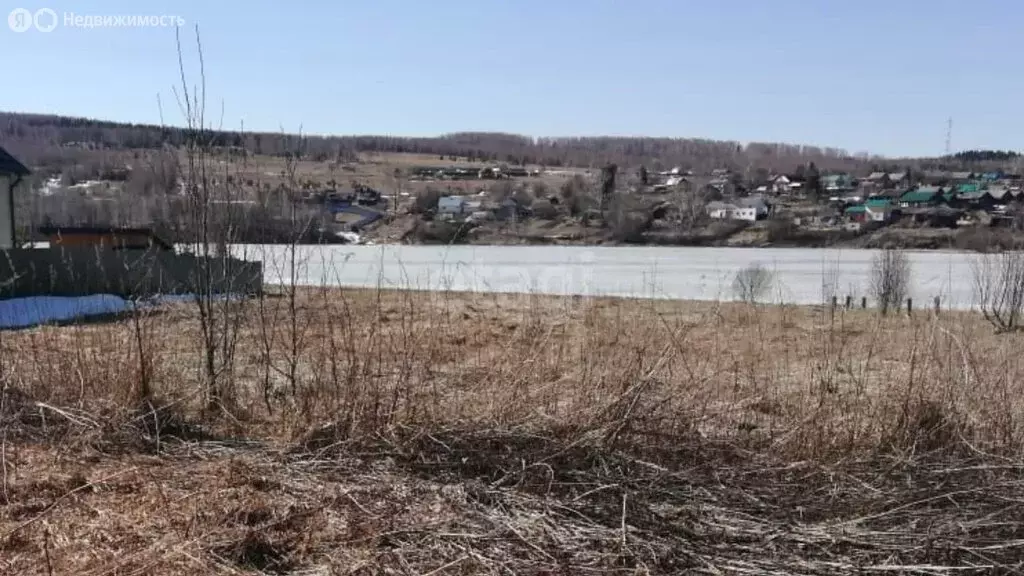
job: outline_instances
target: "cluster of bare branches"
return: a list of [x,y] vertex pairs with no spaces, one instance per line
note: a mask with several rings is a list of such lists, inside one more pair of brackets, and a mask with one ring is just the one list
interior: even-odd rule
[[884,316],[891,310],[898,310],[909,294],[911,275],[911,266],[909,258],[903,250],[893,249],[884,249],[875,255],[872,261],[872,265],[870,281],[870,292]]
[[765,298],[772,288],[774,280],[774,274],[760,263],[754,263],[737,272],[734,278],[732,287],[734,295],[739,301],[754,305]]
[[975,299],[982,314],[998,330],[1004,332],[1019,331],[1024,323],[1024,253],[1017,251],[1007,251],[1003,253],[979,255],[973,263],[974,273]]

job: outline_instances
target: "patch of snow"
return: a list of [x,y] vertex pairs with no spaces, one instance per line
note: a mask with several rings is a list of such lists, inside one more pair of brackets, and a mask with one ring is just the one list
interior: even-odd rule
[[354,232],[346,231],[336,232],[337,237],[344,239],[347,242],[351,244],[359,244],[363,242],[360,235]]

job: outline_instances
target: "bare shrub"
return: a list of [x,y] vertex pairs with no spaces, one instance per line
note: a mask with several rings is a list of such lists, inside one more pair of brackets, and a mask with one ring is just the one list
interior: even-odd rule
[[580,216],[588,209],[596,205],[593,197],[585,180],[580,175],[575,175],[570,179],[561,185],[560,192],[561,197],[571,216]]
[[1021,330],[1024,311],[1024,253],[1017,251],[995,254],[980,255],[973,263],[975,299],[985,318],[1000,332],[1005,332]]
[[422,214],[432,210],[436,209],[439,200],[443,195],[441,191],[431,187],[427,187],[426,189],[419,192],[415,195],[411,211],[416,214]]
[[884,249],[873,258],[870,282],[870,291],[884,315],[891,309],[898,309],[901,302],[908,296],[911,271],[911,266],[906,253],[898,249]]
[[608,228],[609,238],[616,241],[625,242],[642,242],[645,233],[650,229],[653,220],[652,216],[646,208],[632,197],[621,195],[613,196],[607,208],[605,224]]
[[795,223],[793,219],[789,217],[772,217],[767,224],[767,237],[768,241],[774,243],[785,242],[796,238],[799,234],[799,228]]
[[558,217],[558,211],[557,207],[553,205],[551,201],[542,198],[540,199],[534,200],[530,207],[535,217],[544,220],[553,220]]
[[750,304],[754,304],[766,297],[771,288],[775,278],[772,272],[759,263],[754,263],[740,270],[733,279],[733,295],[739,300]]

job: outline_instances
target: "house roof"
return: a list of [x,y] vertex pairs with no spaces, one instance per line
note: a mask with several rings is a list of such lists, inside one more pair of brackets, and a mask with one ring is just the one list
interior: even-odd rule
[[718,201],[712,201],[707,204],[707,210],[732,210],[737,208],[734,204]]
[[767,203],[762,197],[758,196],[750,196],[752,197],[741,198],[737,200],[736,204],[741,207],[751,207],[756,208],[767,207]]
[[973,173],[968,171],[957,171],[959,172],[954,172],[950,175],[953,179],[964,180],[972,178]]
[[891,180],[897,180],[895,181],[903,180],[906,176],[906,172],[896,172],[892,173],[888,173],[888,178]]
[[879,180],[885,177],[887,173],[881,172],[873,172],[866,178],[869,180]]
[[905,193],[900,197],[900,202],[913,203],[927,203],[933,201],[940,192],[937,187],[922,187],[915,190],[912,190]]
[[891,206],[891,202],[888,198],[880,197],[873,198],[869,198],[864,204],[865,207],[870,208],[885,208]]
[[39,228],[40,234],[47,236],[67,236],[83,234],[84,235],[143,235],[149,238],[155,244],[165,249],[174,250],[174,245],[165,240],[155,233],[152,229],[148,228],[110,227],[96,227],[44,226]]
[[30,174],[30,170],[0,146],[0,174],[12,174],[20,176],[25,176]]
[[989,194],[987,190],[975,189],[975,190],[964,192],[958,192],[957,198],[964,200],[978,200]]
[[996,186],[991,186],[986,190],[992,197],[998,200],[1001,199],[1008,194],[1012,197],[1017,195],[1009,188],[1005,186],[998,185]]
[[862,205],[856,205],[848,207],[844,210],[844,213],[849,214],[854,214],[865,213],[867,210],[866,206]]
[[943,216],[949,217],[952,216],[957,216],[963,213],[963,210],[954,209],[946,205],[938,205],[940,206],[917,207],[908,209],[907,213],[913,215],[920,215]]

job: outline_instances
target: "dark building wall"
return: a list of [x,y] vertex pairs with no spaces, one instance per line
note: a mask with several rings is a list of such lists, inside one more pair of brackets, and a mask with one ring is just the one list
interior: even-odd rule
[[52,246],[98,246],[137,249],[147,249],[151,243],[150,237],[146,234],[138,233],[62,233],[60,234],[49,234],[48,240]]
[[205,268],[203,258],[160,250],[120,250],[98,246],[86,247],[67,246],[47,249],[21,249],[0,251],[0,299],[41,295],[76,296],[95,294],[111,294],[129,297],[140,297],[158,294],[180,294],[197,292],[206,273],[216,292],[255,294],[262,292],[262,263],[225,258],[211,258]]

